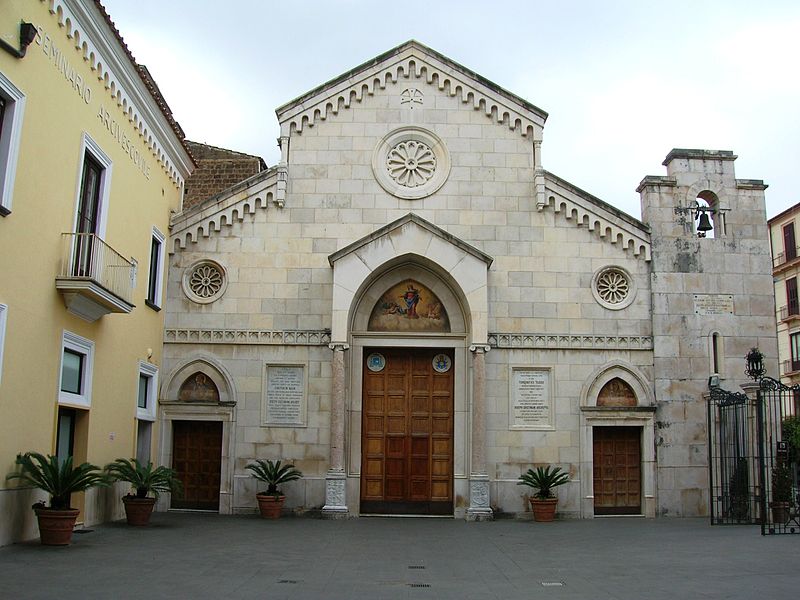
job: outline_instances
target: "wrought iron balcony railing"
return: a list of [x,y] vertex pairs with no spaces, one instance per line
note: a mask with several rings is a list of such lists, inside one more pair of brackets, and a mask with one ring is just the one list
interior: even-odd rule
[[791,359],[782,361],[781,370],[781,374],[785,375],[796,372],[800,371],[800,360]]
[[793,251],[791,250],[788,252],[782,252],[774,256],[773,261],[773,268],[777,268],[800,257],[800,247],[796,247]]
[[135,281],[135,264],[121,255],[95,234],[79,233],[64,233],[60,272],[56,279],[56,287],[62,292],[68,309],[91,322],[106,313],[115,312],[129,313],[133,308],[132,300]]

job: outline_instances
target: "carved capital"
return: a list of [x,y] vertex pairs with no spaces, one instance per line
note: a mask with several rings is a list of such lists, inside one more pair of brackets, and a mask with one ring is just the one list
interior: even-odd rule
[[343,352],[350,349],[349,344],[341,342],[336,342],[328,344],[329,349],[335,352]]
[[487,344],[474,344],[469,346],[469,352],[477,354],[484,354],[490,351],[491,346]]

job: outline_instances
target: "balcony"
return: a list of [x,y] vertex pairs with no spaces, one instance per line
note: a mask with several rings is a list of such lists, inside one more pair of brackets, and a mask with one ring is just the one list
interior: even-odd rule
[[130,313],[134,307],[132,301],[135,279],[135,265],[117,252],[96,235],[92,234],[64,233],[60,272],[56,279],[56,287],[62,295],[68,311],[90,322],[110,313]]
[[800,360],[791,359],[782,361],[781,366],[781,375],[785,376],[789,376],[796,375],[800,370]]
[[789,252],[782,252],[774,256],[773,261],[773,272],[777,273],[794,264],[800,256],[800,247],[792,249],[790,246]]
[[780,308],[779,313],[779,317],[780,321],[784,322],[796,320],[800,319],[800,308],[796,305],[788,305]]

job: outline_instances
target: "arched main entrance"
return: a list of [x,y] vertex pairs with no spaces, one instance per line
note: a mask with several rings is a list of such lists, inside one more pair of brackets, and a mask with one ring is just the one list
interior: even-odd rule
[[362,514],[409,514],[454,515],[456,496],[464,500],[466,492],[466,391],[465,342],[467,325],[461,303],[449,284],[423,260],[417,259],[389,268],[370,282],[357,303],[351,323],[352,359],[351,450],[351,465],[359,467],[358,511]]
[[[492,518],[485,460],[485,369],[484,354],[488,349],[488,269],[492,263],[491,257],[416,215],[410,213],[329,256],[333,277],[331,344],[333,381],[331,400],[331,462],[326,478],[326,502],[322,513],[332,516],[361,513],[362,455],[367,438],[364,434],[364,375],[366,357],[377,349],[394,349],[413,354],[414,348],[449,355],[452,365],[452,473],[447,476],[452,480],[452,514],[473,519]],[[450,329],[446,331],[401,327],[370,327],[370,318],[379,301],[394,286],[402,284],[407,280],[423,285],[439,299],[448,316]],[[398,298],[389,298],[402,309],[409,310],[408,301],[413,301],[413,290],[404,287]],[[437,306],[426,307],[425,316],[436,315]],[[391,313],[395,308],[387,301],[381,308]]]

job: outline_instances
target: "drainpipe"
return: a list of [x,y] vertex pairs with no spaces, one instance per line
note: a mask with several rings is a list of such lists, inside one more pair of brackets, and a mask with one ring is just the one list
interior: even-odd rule
[[9,44],[0,37],[0,46],[9,53],[21,60],[26,54],[27,48],[34,40],[37,34],[36,26],[28,22],[22,21],[20,27],[20,32],[19,39],[20,49],[18,50],[13,46]]

